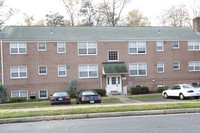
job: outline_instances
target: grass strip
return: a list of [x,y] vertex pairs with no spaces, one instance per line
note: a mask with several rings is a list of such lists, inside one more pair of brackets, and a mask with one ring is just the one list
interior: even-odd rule
[[[30,108],[38,108],[51,107],[50,102],[48,101],[43,101],[39,102],[29,102],[19,103],[15,103],[3,104],[1,105],[0,103],[0,109],[15,109]],[[102,102],[107,101],[119,101],[119,99],[115,98],[102,98]],[[72,98],[71,103],[74,107],[76,105],[76,101],[77,100],[73,99]],[[56,106],[69,106],[67,105],[53,105]]]
[[136,96],[129,97],[130,99],[135,100],[146,99],[159,98],[163,98],[161,94],[154,94],[150,95],[146,95]]
[[132,111],[136,111],[149,110],[153,110],[170,109],[174,109],[191,108],[200,108],[200,102],[196,102],[194,103],[178,103],[162,104],[158,104],[140,105],[128,105],[109,107],[100,107],[82,108],[73,109],[63,110],[45,111],[39,111],[21,112],[12,112],[0,113],[0,119],[11,118],[29,117],[40,116],[44,116],[61,115],[78,114],[96,113],[111,112],[115,112]]

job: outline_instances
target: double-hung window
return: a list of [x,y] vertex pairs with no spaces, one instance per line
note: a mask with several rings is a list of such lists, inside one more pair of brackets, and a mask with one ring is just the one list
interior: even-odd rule
[[98,76],[98,65],[79,65],[79,78],[97,78]]
[[28,91],[12,91],[11,93],[11,97],[24,97],[28,99]]
[[59,65],[58,68],[58,77],[66,77],[67,73],[66,75],[66,65]]
[[47,66],[43,65],[39,66],[38,67],[38,74],[41,75],[47,75]]
[[156,44],[156,50],[159,51],[164,51],[163,42],[164,41],[157,41]]
[[160,73],[164,73],[164,63],[162,62],[158,62],[157,65],[157,72]]
[[146,63],[134,63],[129,65],[130,76],[146,76],[147,74],[147,67]]
[[200,51],[200,41],[189,41],[188,44],[188,51]]
[[48,98],[48,91],[46,90],[39,90],[39,97],[40,99],[44,98]]
[[190,61],[188,64],[188,70],[191,71],[200,71],[200,61]]
[[26,54],[27,48],[26,47],[26,43],[24,42],[11,42],[10,45],[10,54]]
[[179,70],[180,68],[180,62],[173,62],[173,70]]
[[10,68],[11,74],[11,79],[23,78],[27,78],[27,67],[25,66],[18,66],[20,67],[16,66],[14,66]]
[[66,43],[62,42],[58,42],[57,45],[57,53],[66,53]]
[[108,60],[111,61],[118,61],[118,51],[108,51]]
[[97,43],[95,42],[79,42],[78,45],[78,54],[81,55],[96,55],[97,53]]
[[173,41],[172,44],[172,48],[174,49],[178,49],[179,47],[179,41]]
[[46,43],[44,42],[39,42],[37,45],[38,51],[46,51]]
[[129,54],[145,54],[146,52],[146,42],[144,41],[138,41],[136,42],[129,42]]

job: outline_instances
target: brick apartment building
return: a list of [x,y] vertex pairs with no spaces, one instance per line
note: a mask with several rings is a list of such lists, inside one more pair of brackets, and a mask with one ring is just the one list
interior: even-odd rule
[[1,83],[7,84],[8,97],[25,97],[30,98],[30,95],[34,95],[38,98],[46,98],[52,93],[56,91],[66,91],[68,84],[72,78],[77,78],[78,82],[78,90],[85,89],[98,89],[96,88],[106,89],[108,96],[111,91],[122,92],[137,85],[148,86],[152,91],[159,86],[170,86],[179,83],[185,83],[200,82],[200,17],[194,20],[194,31],[188,28],[178,27],[91,27],[45,27],[23,26],[7,26],[0,32],[1,50]]

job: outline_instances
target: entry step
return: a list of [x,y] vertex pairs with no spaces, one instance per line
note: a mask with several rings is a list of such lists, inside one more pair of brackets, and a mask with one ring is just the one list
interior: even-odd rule
[[120,92],[115,91],[111,91],[110,94],[111,95],[122,95],[122,93]]

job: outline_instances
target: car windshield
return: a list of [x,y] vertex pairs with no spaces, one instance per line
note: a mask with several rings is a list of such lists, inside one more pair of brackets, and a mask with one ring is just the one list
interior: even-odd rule
[[58,93],[54,93],[53,96],[65,96],[69,94],[65,92],[56,92]]
[[85,91],[87,92],[83,92],[82,95],[96,95],[96,93],[92,91]]
[[185,84],[181,86],[185,89],[192,88],[194,88],[190,85]]

